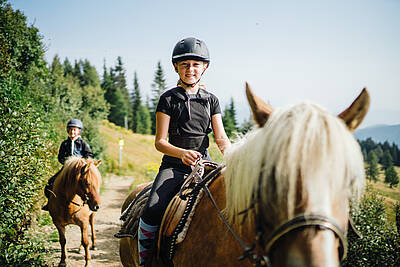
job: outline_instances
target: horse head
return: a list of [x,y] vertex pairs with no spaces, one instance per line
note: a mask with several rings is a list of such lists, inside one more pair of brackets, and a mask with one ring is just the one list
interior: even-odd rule
[[77,194],[81,197],[83,201],[87,203],[91,211],[97,211],[100,207],[101,202],[100,197],[99,191],[101,182],[101,176],[99,170],[96,168],[101,164],[101,160],[97,161],[93,161],[92,159],[86,159],[87,163],[82,166],[77,177],[79,181],[78,185]]
[[225,172],[226,194],[226,211],[233,224],[239,225],[243,211],[247,210],[246,217],[248,228],[252,230],[257,240],[260,258],[274,266],[339,266],[347,251],[346,235],[349,218],[350,204],[358,201],[363,190],[365,181],[362,154],[359,146],[351,133],[359,126],[366,114],[369,106],[369,94],[365,88],[350,107],[335,117],[318,105],[307,102],[275,110],[268,104],[255,95],[246,83],[246,94],[256,122],[259,128],[251,132],[228,150],[225,156],[227,167]]

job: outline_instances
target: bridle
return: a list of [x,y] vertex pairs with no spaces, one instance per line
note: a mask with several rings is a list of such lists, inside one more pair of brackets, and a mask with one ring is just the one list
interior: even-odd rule
[[[346,258],[348,247],[345,230],[337,223],[335,219],[319,214],[300,214],[283,223],[278,227],[264,240],[264,233],[262,225],[262,215],[260,212],[256,212],[256,240],[249,248],[246,244],[239,236],[230,225],[222,213],[211,193],[206,185],[202,181],[202,177],[196,173],[202,173],[197,169],[202,167],[202,161],[198,161],[192,174],[197,176],[193,177],[197,184],[201,186],[209,198],[216,209],[220,218],[236,240],[237,240],[243,250],[243,254],[238,258],[239,262],[247,258],[257,267],[270,267],[272,264],[270,259],[271,255],[271,251],[274,246],[280,239],[296,230],[302,230],[312,227],[321,230],[331,230],[340,241],[339,252],[339,258],[341,262]],[[257,243],[266,253],[262,255],[257,255],[254,251]],[[256,203],[260,203],[260,192],[257,192]],[[350,219],[349,223],[353,230],[358,234]],[[246,212],[256,206],[254,204],[244,212]],[[215,175],[219,175],[218,171]]]
[[[260,219],[256,218],[256,222],[258,221],[256,228],[258,228],[257,235],[257,239],[260,247],[264,248],[265,253],[262,257],[265,263],[257,266],[271,266],[270,257],[271,251],[275,244],[282,238],[292,232],[298,230],[303,230],[310,227],[316,228],[320,230],[329,230],[333,232],[340,242],[339,251],[339,256],[340,262],[346,258],[348,248],[346,236],[346,232],[337,224],[336,220],[323,215],[315,214],[300,214],[282,224],[273,231],[264,242],[262,228],[260,224],[259,226]],[[260,214],[255,216],[260,217]]]
[[85,165],[81,168],[80,175],[79,184],[81,191],[82,189],[83,195],[84,196],[82,196],[78,194],[81,198],[83,202],[82,204],[77,203],[71,200],[71,203],[78,206],[83,206],[88,203],[89,199],[89,197],[86,193],[84,189],[83,182],[83,177],[85,173],[86,169],[86,165]]

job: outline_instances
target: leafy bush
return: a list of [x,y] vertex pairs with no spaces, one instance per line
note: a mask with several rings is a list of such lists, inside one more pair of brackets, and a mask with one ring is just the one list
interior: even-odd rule
[[0,265],[4,266],[35,265],[32,261],[41,259],[40,255],[34,257],[41,248],[29,240],[24,234],[31,219],[31,211],[38,198],[38,193],[42,186],[42,177],[47,175],[49,163],[49,157],[48,148],[51,144],[42,130],[43,126],[38,112],[20,88],[18,83],[10,79],[0,82],[0,122],[0,214],[2,214],[0,222]]
[[43,240],[29,233],[39,207],[44,198],[42,191],[44,184],[54,171],[60,168],[56,160],[60,141],[66,138],[65,126],[66,122],[73,117],[82,118],[86,125],[84,135],[97,156],[102,156],[104,149],[98,137],[98,127],[99,121],[107,116],[107,109],[100,86],[87,85],[85,93],[75,94],[84,90],[73,76],[64,76],[64,69],[54,62],[50,71],[43,57],[44,51],[38,29],[27,25],[25,16],[18,10],[14,11],[6,1],[0,0],[0,215],[0,266],[42,266],[46,264],[43,257],[45,253]]
[[400,262],[400,235],[396,230],[394,225],[389,225],[387,221],[383,198],[378,197],[377,194],[368,189],[367,192],[363,198],[359,212],[353,215],[356,228],[362,234],[362,238],[358,238],[355,234],[349,233],[348,239],[349,245],[349,251],[348,256],[343,265],[344,266],[399,266]]

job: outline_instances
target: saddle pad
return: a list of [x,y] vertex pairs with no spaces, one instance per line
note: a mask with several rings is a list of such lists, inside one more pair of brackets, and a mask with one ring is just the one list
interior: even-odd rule
[[136,238],[138,232],[138,228],[139,220],[143,212],[144,207],[150,194],[152,183],[150,183],[142,189],[132,201],[129,205],[124,211],[121,216],[120,219],[123,223],[118,233],[113,236],[118,237],[116,238],[130,237],[134,239]]

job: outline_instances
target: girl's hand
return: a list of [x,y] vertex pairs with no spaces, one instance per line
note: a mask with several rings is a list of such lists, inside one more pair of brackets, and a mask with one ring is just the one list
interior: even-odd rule
[[191,166],[195,164],[198,159],[202,157],[202,154],[199,152],[192,150],[187,150],[182,154],[181,158],[182,162],[186,165]]

